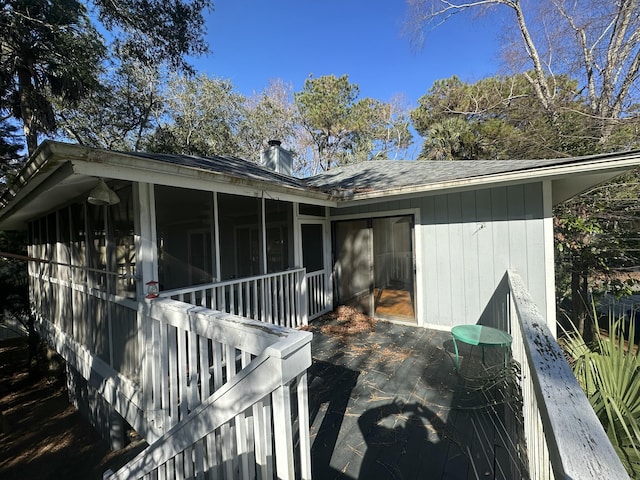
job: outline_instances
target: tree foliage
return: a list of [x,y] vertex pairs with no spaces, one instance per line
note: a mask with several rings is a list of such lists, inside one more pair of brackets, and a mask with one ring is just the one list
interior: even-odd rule
[[0,109],[5,117],[12,116],[22,124],[29,154],[37,147],[39,134],[52,134],[56,128],[56,119],[52,99],[57,99],[66,104],[72,104],[98,85],[98,73],[105,52],[102,39],[90,22],[84,5],[76,0],[62,0],[51,2],[24,0],[9,0],[4,2],[0,14]]
[[333,166],[361,161],[388,158],[394,149],[407,149],[411,142],[407,117],[392,104],[386,104],[370,98],[359,99],[359,85],[350,83],[346,74],[340,77],[329,75],[321,77],[307,79],[302,90],[294,94],[294,100],[299,112],[306,137],[301,149],[305,153],[307,160],[306,169],[312,173],[328,170]]
[[112,33],[114,51],[119,58],[133,58],[148,66],[167,65],[174,70],[185,70],[191,73],[191,68],[185,58],[189,56],[198,56],[208,51],[208,46],[204,39],[205,29],[203,11],[212,9],[211,0],[92,0],[98,11],[98,17],[103,26]]
[[596,335],[594,342],[587,341],[574,329],[565,332],[564,345],[574,372],[610,440],[631,478],[637,478],[640,474],[640,357],[635,332],[635,320],[627,321],[623,318],[609,318],[608,336]]
[[640,19],[637,0],[588,0],[581,2],[562,0],[543,0],[539,2],[522,2],[518,0],[481,0],[475,1],[409,0],[409,25],[413,30],[415,39],[421,39],[425,29],[434,28],[452,16],[468,11],[489,15],[506,14],[506,36],[513,40],[504,42],[504,55],[513,73],[522,73],[529,84],[540,107],[553,118],[563,108],[561,75],[578,80],[578,91],[582,95],[589,115],[597,128],[597,140],[604,150],[623,150],[627,145],[620,143],[612,131],[619,129],[621,122],[638,124],[637,110],[638,92],[635,87],[640,69]]
[[235,92],[230,81],[221,79],[213,79],[203,75],[193,78],[182,76],[176,76],[169,81],[165,95],[165,108],[154,133],[147,141],[145,150],[157,152],[207,156],[212,155],[236,155],[239,149],[236,137],[243,114],[244,97]]
[[425,139],[420,157],[428,159],[478,159],[551,158],[592,153],[598,148],[596,126],[587,112],[587,107],[577,91],[577,82],[563,76],[557,76],[556,112],[552,115],[541,106],[532,87],[525,74],[489,77],[472,84],[465,83],[456,76],[437,81],[425,95],[419,99],[419,106],[411,112],[414,127]]
[[[120,82],[135,79],[131,69],[144,67],[149,72],[163,67],[191,71],[185,57],[206,53],[203,11],[211,7],[210,0],[95,0],[91,2],[76,0],[4,0],[0,12],[0,109],[5,123],[11,115],[23,128],[29,154],[37,147],[39,136],[56,134],[61,118],[68,135],[91,144],[117,145],[113,131],[104,134],[104,138],[93,137],[82,126],[82,120],[98,121],[99,125],[110,131],[111,122],[122,132],[120,144],[131,143],[135,149],[142,131],[147,125],[154,102],[149,96],[148,85],[126,85]],[[96,112],[102,103],[112,115],[136,114],[128,123],[121,118],[101,118]],[[107,71],[107,60],[121,70],[117,74]],[[143,95],[134,105],[130,94]],[[128,97],[122,99],[110,98],[114,93]],[[106,37],[98,33],[99,27]],[[92,9],[90,18],[87,8]]]
[[239,123],[238,140],[238,150],[237,155],[245,159],[257,161],[260,157],[261,152],[267,147],[269,140],[278,140],[291,148],[297,144],[297,136],[298,116],[292,101],[293,91],[292,85],[279,80],[273,80],[263,91],[246,99],[243,108],[243,117]]
[[640,208],[637,200],[640,195],[640,171],[636,170],[626,174],[612,182],[598,186],[567,202],[556,207],[555,223],[557,286],[561,298],[567,295],[571,297],[572,320],[588,342],[593,334],[589,329],[593,323],[589,319],[591,294],[599,295],[606,292],[617,295],[630,295],[636,281],[628,274],[635,270],[640,260],[640,239],[637,232],[640,228]]
[[[557,75],[556,113],[552,115],[540,105],[530,83],[523,74],[511,77],[503,76],[490,77],[469,85],[456,77],[435,82],[432,88],[419,101],[419,106],[411,113],[415,128],[425,138],[421,158],[446,160],[483,158],[491,159],[552,158],[600,153],[607,148],[600,141],[598,124],[589,113],[589,106],[576,90],[577,81]],[[624,271],[638,264],[637,232],[640,222],[637,199],[640,194],[640,178],[635,171],[613,183],[600,186],[558,206],[555,211],[556,257],[557,286],[560,299],[570,296],[573,321],[586,338],[590,338],[588,314],[591,290],[624,292],[629,287],[624,282]],[[631,125],[620,121],[610,133],[629,147],[640,145]]]
[[[19,311],[26,311],[28,307],[28,281],[25,261],[12,258],[0,257],[0,314],[7,307],[15,313]],[[20,232],[8,232],[0,231],[0,252],[7,252],[20,255],[26,255],[26,239],[24,233]]]
[[[442,149],[450,157],[531,158],[586,154],[637,148],[639,127],[637,78],[640,71],[640,15],[637,1],[589,0],[582,2],[547,0],[526,3],[518,0],[483,0],[466,2],[433,0],[410,0],[410,21],[418,38],[427,28],[434,28],[452,16],[469,12],[500,16],[507,26],[503,41],[505,65],[512,70],[513,91],[482,85],[497,79],[478,82],[471,87],[483,86],[482,91],[501,93],[486,97],[458,80],[435,85],[413,115],[426,140],[423,156],[428,158],[435,146],[448,144],[454,148]],[[614,219],[629,215],[637,219],[637,212],[628,214],[622,204],[609,197],[589,192],[559,207],[557,211],[556,232],[558,249],[557,271],[565,275],[556,283],[561,287],[568,283],[572,298],[574,323],[587,329],[590,324],[586,318],[587,291],[597,277],[615,278],[614,272],[624,263],[637,263],[635,250],[628,243],[636,235],[638,220],[622,222]],[[637,199],[639,192],[636,172],[632,181],[603,186],[610,192],[623,192]],[[442,120],[447,118],[464,118],[466,131]],[[446,128],[456,128],[462,141],[452,135]],[[484,106],[488,104],[493,115],[487,117]]]
[[110,73],[102,77],[100,86],[83,98],[75,106],[58,105],[59,125],[62,134],[80,144],[107,149],[129,151],[140,151],[145,140],[155,129],[155,119],[160,116],[163,106],[164,98],[160,83],[161,79],[156,68],[146,66],[139,62],[131,60],[127,63],[122,63]]
[[22,157],[18,131],[18,127],[7,122],[2,122],[0,125],[0,192],[2,192],[4,186],[11,182],[21,163]]

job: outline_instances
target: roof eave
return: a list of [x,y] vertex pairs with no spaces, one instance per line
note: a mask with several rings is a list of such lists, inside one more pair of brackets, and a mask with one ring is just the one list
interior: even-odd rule
[[[190,166],[168,163],[120,152],[114,152],[52,141],[47,141],[42,143],[21,170],[11,186],[0,196],[0,229],[24,229],[25,225],[20,215],[15,216],[16,212],[26,207],[33,199],[33,194],[38,191],[46,193],[51,182],[50,178],[55,178],[59,182],[72,176],[77,179],[97,177],[184,187],[188,188],[196,182],[201,189],[255,196],[263,196],[269,191],[270,197],[298,201],[305,199],[310,203],[316,203],[326,206],[336,206],[336,202],[327,194],[321,191],[287,185],[282,185],[262,180],[240,177]],[[78,190],[75,195],[82,195],[83,192]],[[38,210],[36,216],[42,213]]]
[[[563,192],[554,196],[553,203],[558,204],[594,186],[609,180],[640,165],[640,152],[636,152],[575,163],[555,165],[524,170],[485,175],[467,178],[435,182],[421,185],[394,188],[357,193],[352,191],[334,192],[332,197],[339,202],[338,208],[349,206],[360,203],[374,203],[402,198],[424,195],[474,189],[479,187],[488,188],[495,186],[551,180],[557,182],[565,181]],[[584,183],[578,182],[578,177],[590,177],[594,180]],[[572,189],[567,183],[573,183],[577,186]]]

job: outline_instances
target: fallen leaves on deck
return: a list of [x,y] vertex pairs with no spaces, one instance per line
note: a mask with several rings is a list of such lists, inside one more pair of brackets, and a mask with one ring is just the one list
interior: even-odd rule
[[321,317],[320,322],[329,321],[332,323],[324,324],[319,328],[323,334],[339,336],[347,336],[359,333],[365,333],[375,331],[376,320],[364,314],[353,307],[347,306],[339,306],[333,311]]

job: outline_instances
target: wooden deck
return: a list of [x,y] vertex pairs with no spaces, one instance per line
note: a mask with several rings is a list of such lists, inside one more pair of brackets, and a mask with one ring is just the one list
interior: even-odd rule
[[500,479],[528,478],[510,438],[517,438],[518,425],[513,406],[504,400],[517,398],[506,385],[504,367],[500,367],[502,354],[488,355],[487,366],[481,365],[479,349],[462,348],[460,375],[454,371],[453,350],[450,333],[424,329],[378,321],[366,332],[340,334],[340,327],[328,334],[327,326],[336,322],[323,317],[312,324],[314,336],[312,347],[313,364],[309,371],[309,387],[313,475],[319,479]]

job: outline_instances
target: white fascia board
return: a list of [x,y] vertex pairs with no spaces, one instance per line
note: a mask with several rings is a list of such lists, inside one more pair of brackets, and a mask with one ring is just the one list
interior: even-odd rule
[[[0,198],[0,209],[4,209],[7,205],[14,204],[22,200],[37,188],[59,169],[65,162],[47,162],[48,151],[38,151],[26,164],[12,183],[12,185],[4,192]],[[72,170],[68,169],[67,176],[72,174]]]
[[[73,174],[70,164],[66,163],[56,164],[56,168],[50,168],[46,174],[39,175],[33,178],[21,188],[11,192],[11,196],[5,197],[5,201],[0,209],[0,223],[2,227],[9,230],[26,228],[26,226],[20,218],[20,214],[26,208],[30,208],[39,204],[39,211],[44,211],[50,209],[50,202],[38,202],[39,197],[42,193],[52,190],[69,179]],[[68,197],[58,195],[57,200],[64,201],[68,201]]]
[[218,173],[204,171],[178,165],[131,157],[121,159],[116,157],[108,157],[108,163],[95,163],[76,159],[72,160],[74,172],[79,174],[105,178],[116,179],[216,192],[286,201],[306,203],[332,207],[336,207],[336,201],[329,199],[328,195],[301,189],[297,192],[295,188],[275,185],[271,183],[244,179]]

